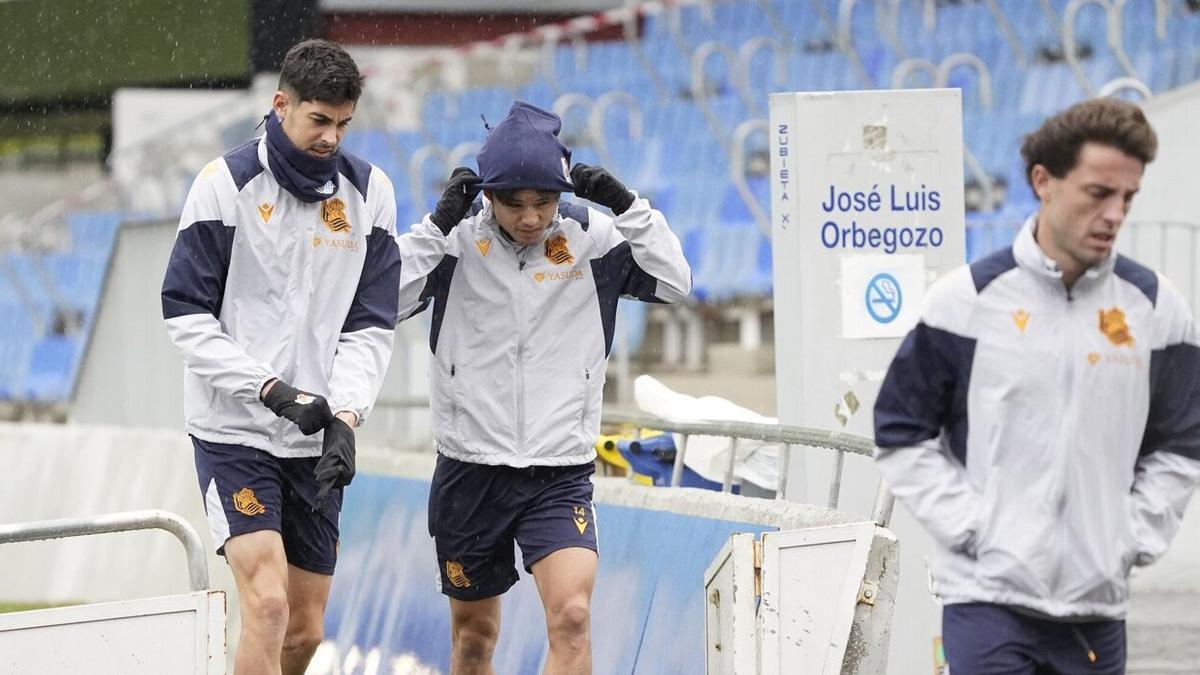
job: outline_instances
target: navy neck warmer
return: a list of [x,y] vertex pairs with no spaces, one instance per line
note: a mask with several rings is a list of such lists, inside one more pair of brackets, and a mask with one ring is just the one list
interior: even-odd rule
[[286,135],[277,114],[273,111],[265,117],[268,163],[272,173],[280,185],[299,200],[310,203],[323,201],[337,192],[339,181],[338,167],[339,159],[338,151],[326,159],[314,157],[296,147]]

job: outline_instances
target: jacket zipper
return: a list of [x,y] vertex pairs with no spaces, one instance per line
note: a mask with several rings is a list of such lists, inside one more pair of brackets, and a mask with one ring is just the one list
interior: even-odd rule
[[[1061,361],[1065,364],[1064,383],[1061,390],[1066,392],[1060,418],[1065,421],[1072,419],[1072,412],[1075,400],[1075,377],[1078,367],[1076,360],[1080,357],[1077,333],[1074,329],[1077,306],[1074,301],[1073,289],[1065,288],[1065,312],[1066,354],[1061,355]],[[1053,511],[1060,519],[1065,509],[1066,491],[1066,484],[1060,484],[1058,493],[1054,495]],[[1057,452],[1055,457],[1056,471],[1061,476],[1065,474],[1065,467],[1070,458],[1066,452]],[[1059,439],[1069,438],[1073,435],[1060,427]]]
[[457,423],[459,404],[457,390],[454,380],[456,373],[456,366],[453,362],[450,366],[450,376],[451,380],[450,387],[450,392],[452,404],[452,408],[451,429],[457,429]]
[[[517,309],[517,335],[516,374],[517,438],[517,451],[524,454],[524,392],[523,377],[525,330],[526,323],[522,311],[522,303],[524,296],[518,287],[518,292],[514,294],[514,302]],[[526,265],[525,257],[530,247],[525,246],[518,253],[518,271],[522,272]],[[518,286],[525,283],[523,274],[518,274],[517,279]]]
[[585,424],[587,415],[590,407],[590,368],[584,368],[585,381],[584,396],[585,397],[580,418],[581,427]]

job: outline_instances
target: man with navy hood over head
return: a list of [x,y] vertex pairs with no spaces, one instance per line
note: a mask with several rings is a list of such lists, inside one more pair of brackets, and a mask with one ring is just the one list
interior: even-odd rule
[[[454,170],[434,211],[412,228],[434,247],[421,252],[425,261],[442,256],[420,290],[408,284],[401,288],[401,316],[411,315],[432,302],[431,409],[438,456],[429,502],[429,527],[436,544],[442,592],[449,597],[452,619],[452,674],[488,673],[499,630],[500,596],[518,580],[513,541],[521,547],[524,568],[533,575],[544,606],[549,643],[545,673],[590,673],[590,601],[597,565],[597,534],[591,484],[608,354],[611,350],[618,297],[661,303],[678,302],[690,293],[691,275],[680,244],[661,213],[602,168],[570,163],[570,151],[559,141],[559,116],[518,101],[488,136],[478,156],[479,175],[464,166]],[[559,201],[565,191],[610,209],[612,216],[588,206]]]

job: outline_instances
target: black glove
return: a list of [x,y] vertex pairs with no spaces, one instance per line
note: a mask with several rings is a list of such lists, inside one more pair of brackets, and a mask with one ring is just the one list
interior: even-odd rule
[[263,398],[264,404],[278,416],[286,418],[295,423],[305,435],[312,435],[329,425],[334,418],[326,400],[323,396],[305,392],[277,379]]
[[571,180],[574,186],[575,195],[582,198],[610,208],[615,215],[621,215],[631,206],[634,200],[634,195],[618,180],[602,167],[595,167],[577,163],[570,171]]
[[341,488],[350,484],[355,473],[355,440],[354,433],[350,426],[340,419],[334,418],[333,422],[326,428],[323,441],[322,454],[315,468],[315,476],[319,489],[316,502],[316,509],[320,511],[325,500],[334,488]]
[[459,167],[454,169],[449,179],[446,183],[442,194],[431,215],[431,219],[444,235],[448,235],[453,228],[465,217],[480,190],[478,186],[481,181],[480,177],[471,169],[466,167]]

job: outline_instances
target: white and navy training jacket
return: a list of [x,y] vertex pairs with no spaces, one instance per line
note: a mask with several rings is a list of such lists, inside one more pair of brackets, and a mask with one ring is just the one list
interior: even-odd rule
[[1038,248],[1031,217],[1012,246],[950,273],[931,287],[921,321],[904,340],[884,380],[875,408],[876,462],[892,492],[931,533],[937,545],[932,570],[934,592],[947,603],[980,602],[1003,604],[1060,619],[1121,618],[1127,610],[1129,568],[1150,563],[1162,555],[1175,533],[1200,476],[1200,355],[1192,316],[1181,294],[1161,275],[1116,253],[1084,274],[1068,292],[1054,263]]
[[503,236],[487,200],[477,201],[469,215],[444,238],[427,215],[412,231],[424,235],[422,252],[412,254],[435,267],[423,284],[409,283],[401,291],[401,316],[409,316],[433,302],[431,333],[431,414],[438,452],[459,461],[519,467],[535,465],[577,465],[594,460],[607,362],[612,345],[618,297],[625,296],[648,302],[671,303],[688,297],[692,275],[679,243],[662,214],[639,197],[625,213],[615,218],[588,207],[560,201],[557,214],[538,244],[522,247]]
[[162,306],[168,332],[185,361],[186,432],[204,440],[253,447],[284,458],[320,455],[321,433],[306,438],[292,422],[276,416],[260,402],[261,387],[273,377],[304,390],[326,396],[333,412],[350,411],[365,421],[378,393],[391,355],[402,265],[395,230],[396,209],[392,184],[381,170],[341,149],[339,190],[321,203],[304,203],[282,188],[269,170],[264,138],[246,143],[207,165],[196,179],[186,200],[162,289]]

